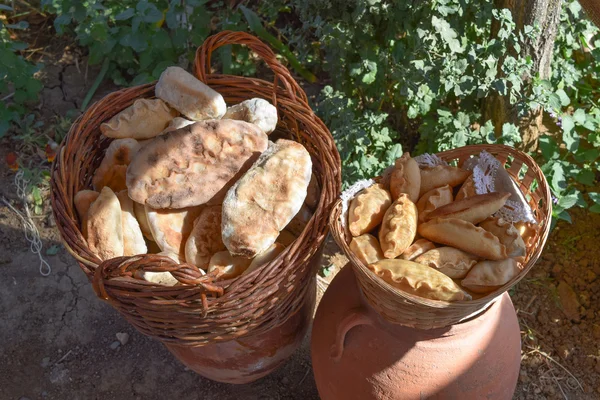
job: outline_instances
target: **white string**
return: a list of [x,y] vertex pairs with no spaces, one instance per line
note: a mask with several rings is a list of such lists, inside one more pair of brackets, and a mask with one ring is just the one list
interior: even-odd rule
[[37,228],[32,219],[26,199],[26,189],[29,182],[23,178],[24,174],[22,170],[19,170],[15,176],[15,180],[14,182],[17,189],[17,196],[22,200],[25,211],[25,216],[11,205],[3,196],[1,198],[2,202],[18,216],[23,223],[25,238],[30,244],[30,251],[35,254],[37,254],[40,260],[39,272],[43,276],[49,276],[52,270],[47,261],[43,258],[42,253],[43,245]]

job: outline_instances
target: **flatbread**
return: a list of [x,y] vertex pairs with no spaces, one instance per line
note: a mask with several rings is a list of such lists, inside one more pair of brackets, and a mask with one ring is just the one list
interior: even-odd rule
[[122,215],[123,239],[124,251],[123,256],[129,256],[147,253],[147,247],[139,224],[135,216],[133,202],[129,197],[126,189],[116,194],[120,203]]
[[277,110],[272,104],[265,100],[260,98],[253,98],[244,101],[234,106],[228,107],[223,119],[232,119],[245,121],[257,125],[261,130],[267,134],[269,134],[275,130],[278,121]]
[[119,139],[126,138],[140,139],[140,140],[152,138],[160,134],[166,127],[171,120],[179,114],[176,111],[170,108],[161,99],[136,99],[133,104],[122,111],[105,123],[101,124],[100,129],[105,136]]
[[178,254],[180,258],[185,259],[185,244],[193,228],[193,223],[199,215],[203,208],[202,206],[179,209],[153,209],[147,206],[145,207],[148,222],[153,236],[161,251]]
[[87,229],[87,241],[91,251],[97,255],[103,261],[124,255],[124,247],[121,208],[119,200],[113,191],[107,186],[103,188],[98,197],[91,205],[88,212]]
[[109,186],[113,191],[117,192],[126,189],[126,173],[127,167],[141,146],[135,139],[116,139],[110,144],[100,165],[93,175],[92,184],[96,191],[100,191],[105,186]]
[[221,236],[221,226],[222,206],[218,205],[214,206],[208,206],[203,209],[198,217],[194,222],[193,228],[187,240],[185,247],[185,260],[189,263],[195,265],[199,268],[206,270],[209,266],[210,258],[216,253],[226,249]]
[[74,204],[81,223],[82,234],[87,240],[87,226],[88,212],[91,205],[98,197],[101,193],[91,190],[80,190],[74,197]]

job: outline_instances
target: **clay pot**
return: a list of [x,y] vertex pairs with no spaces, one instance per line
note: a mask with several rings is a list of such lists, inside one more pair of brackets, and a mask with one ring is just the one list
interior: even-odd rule
[[199,374],[212,380],[226,383],[241,384],[252,382],[269,374],[282,365],[294,352],[300,345],[307,332],[313,314],[316,298],[316,281],[312,278],[303,305],[299,311],[292,315],[282,324],[262,334],[225,342],[206,345],[199,347],[192,347],[169,344],[164,344],[176,358],[189,368]]
[[444,328],[429,330],[419,330],[389,323],[369,306],[359,289],[351,267],[347,265],[333,280],[319,305],[313,326],[311,349],[313,369],[321,400],[418,399],[511,399],[515,390],[520,366],[520,331],[515,311],[510,298],[506,293],[485,312],[467,322]]

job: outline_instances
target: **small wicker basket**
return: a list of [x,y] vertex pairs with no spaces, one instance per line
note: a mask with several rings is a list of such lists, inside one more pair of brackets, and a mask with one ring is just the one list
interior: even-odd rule
[[[287,137],[301,142],[311,154],[313,170],[322,189],[318,206],[312,218],[300,236],[274,260],[248,274],[232,280],[215,282],[213,273],[202,276],[197,267],[187,264],[178,265],[168,258],[152,254],[129,257],[120,257],[102,262],[89,248],[79,229],[79,222],[73,203],[74,195],[79,191],[90,187],[91,179],[111,140],[100,134],[99,126],[139,98],[154,97],[154,83],[125,89],[110,94],[90,107],[72,126],[52,167],[52,208],[64,246],[77,261],[92,283],[98,296],[106,300],[142,333],[172,344],[194,346],[226,341],[265,332],[283,323],[302,306],[306,292],[317,267],[324,241],[328,233],[328,219],[331,208],[340,192],[341,184],[340,157],[330,133],[321,120],[311,110],[305,93],[268,46],[252,35],[242,32],[225,31],[208,38],[196,54],[194,69],[196,77],[220,93],[230,105],[255,97],[268,99],[278,108],[279,124],[271,137]],[[265,61],[274,74],[274,83],[259,79],[209,73],[212,53],[220,47],[233,44],[246,45]],[[183,284],[172,287],[156,285],[134,277],[136,271],[169,271]]]
[[[519,185],[527,199],[537,221],[537,225],[527,224],[532,234],[526,241],[527,254],[523,264],[523,271],[511,281],[497,290],[482,297],[469,301],[447,302],[427,299],[393,288],[367,268],[354,254],[349,247],[351,237],[341,225],[342,204],[340,199],[334,206],[329,220],[333,237],[349,259],[364,295],[374,309],[390,322],[420,329],[430,329],[444,327],[458,323],[475,315],[486,309],[504,293],[522,279],[533,266],[539,257],[549,234],[551,214],[551,196],[548,184],[540,168],[530,156],[513,148],[502,145],[471,145],[437,154],[442,159],[448,162],[457,161],[460,167],[469,157],[478,155],[483,149],[495,156]],[[522,180],[518,176],[525,171]]]

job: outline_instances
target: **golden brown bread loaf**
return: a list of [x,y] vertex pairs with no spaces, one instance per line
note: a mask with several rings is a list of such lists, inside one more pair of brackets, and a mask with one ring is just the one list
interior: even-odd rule
[[88,212],[91,205],[98,197],[100,193],[92,190],[80,190],[74,197],[74,204],[81,223],[82,234],[87,240],[87,222]]

